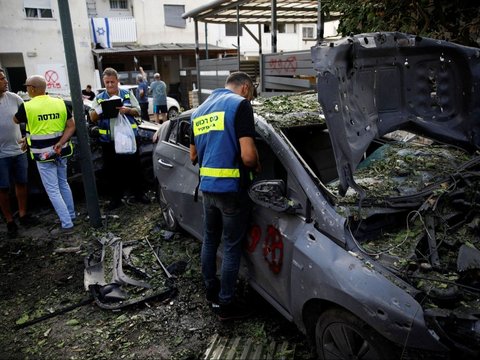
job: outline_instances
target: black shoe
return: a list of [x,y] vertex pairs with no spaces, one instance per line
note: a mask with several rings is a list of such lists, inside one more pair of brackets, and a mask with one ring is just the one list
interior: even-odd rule
[[206,289],[206,300],[211,303],[218,303],[218,298],[220,290],[220,283],[217,279],[217,281],[213,287],[209,288]]
[[62,237],[66,237],[74,234],[75,230],[74,227],[66,228],[59,227],[54,229],[50,232],[50,236],[58,238]]
[[107,207],[107,210],[112,210],[116,209],[121,206],[123,205],[122,201],[118,199],[115,199],[110,201]]
[[40,224],[40,222],[38,218],[30,215],[31,214],[27,214],[19,218],[19,221],[22,226],[25,227],[31,227],[36,226]]
[[212,307],[217,314],[220,321],[226,321],[246,318],[252,315],[253,311],[251,307],[247,307],[246,305],[235,302],[224,305],[216,305],[219,307],[215,310],[215,304],[212,305]]
[[9,238],[14,238],[16,237],[18,232],[18,228],[17,224],[13,221],[9,222],[7,222],[7,234]]

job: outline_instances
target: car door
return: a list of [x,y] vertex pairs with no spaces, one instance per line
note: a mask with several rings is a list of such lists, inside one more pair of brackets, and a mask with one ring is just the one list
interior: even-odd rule
[[198,238],[201,238],[203,223],[203,210],[201,196],[195,202],[195,193],[199,180],[198,169],[198,165],[192,165],[189,155],[190,135],[190,116],[188,114],[171,121],[170,127],[165,139],[159,141],[156,147],[153,160],[155,169],[155,175],[159,183],[159,191],[169,205],[176,219],[180,226]]
[[245,255],[245,265],[250,284],[289,319],[291,296],[290,284],[295,242],[300,238],[306,236],[312,225],[306,221],[305,214],[309,205],[307,198],[291,170],[288,169],[265,142],[257,142],[257,147],[263,170],[257,176],[255,181],[268,180],[283,180],[285,187],[285,195],[299,207],[294,213],[280,212],[267,207],[255,204],[252,213],[252,221],[247,241]]

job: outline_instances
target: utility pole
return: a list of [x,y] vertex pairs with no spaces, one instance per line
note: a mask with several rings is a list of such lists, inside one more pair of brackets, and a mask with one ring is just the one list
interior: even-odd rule
[[319,45],[323,39],[324,35],[324,20],[322,16],[322,7],[321,0],[318,0],[318,6],[317,25],[317,45]]
[[73,32],[68,0],[58,0],[59,14],[64,45],[64,49],[66,60],[74,117],[76,121],[76,132],[80,153],[80,162],[88,213],[90,220],[90,224],[94,227],[99,227],[102,225],[97,191],[90,150],[87,127],[85,117],[78,67],[76,56]]

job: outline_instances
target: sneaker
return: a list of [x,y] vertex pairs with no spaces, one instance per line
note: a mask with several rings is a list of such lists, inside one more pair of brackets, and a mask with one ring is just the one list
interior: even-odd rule
[[57,237],[68,236],[73,234],[75,229],[74,228],[73,226],[69,228],[64,228],[60,227],[53,229],[50,233],[51,236]]
[[16,237],[18,232],[18,228],[17,224],[13,221],[9,222],[7,222],[7,234],[9,238],[14,238]]
[[214,305],[211,306],[217,314],[220,321],[226,321],[246,318],[252,315],[253,311],[251,307],[247,307],[246,305],[237,302],[233,302],[225,305],[220,304],[216,310]]
[[30,215],[31,214],[27,214],[19,218],[19,221],[22,226],[25,227],[31,227],[36,226],[40,224],[40,222],[38,218]]

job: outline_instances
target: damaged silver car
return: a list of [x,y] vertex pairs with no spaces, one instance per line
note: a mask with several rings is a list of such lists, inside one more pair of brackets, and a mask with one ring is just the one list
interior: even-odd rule
[[[248,192],[254,202],[251,226],[242,264],[242,272],[253,288],[311,339],[320,359],[464,358],[477,359],[480,355],[480,163],[479,150],[480,78],[480,50],[445,42],[398,33],[376,33],[358,35],[312,47],[312,56],[318,75],[318,93],[263,98],[254,106],[258,149],[263,169]],[[201,199],[194,201],[199,169],[189,162],[190,113],[183,113],[169,125],[153,154],[154,172],[159,185],[159,200],[168,226],[172,229],[180,226],[201,240],[203,228]]]

